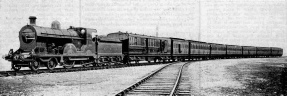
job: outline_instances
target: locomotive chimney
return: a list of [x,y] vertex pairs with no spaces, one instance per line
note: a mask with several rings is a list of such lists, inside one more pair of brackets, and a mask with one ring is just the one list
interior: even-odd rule
[[29,18],[30,20],[30,25],[36,25],[36,19],[38,19],[34,16],[30,16]]

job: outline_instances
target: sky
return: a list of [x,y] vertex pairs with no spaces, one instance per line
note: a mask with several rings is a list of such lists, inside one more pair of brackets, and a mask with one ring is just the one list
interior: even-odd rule
[[[226,44],[249,46],[280,47],[287,50],[287,0],[103,0],[21,0],[0,0],[0,33],[0,55],[8,54],[7,53],[11,48],[15,50],[19,48],[19,44],[18,33],[21,28],[29,23],[29,16],[37,16],[37,25],[49,27],[51,26],[51,22],[56,20],[61,23],[61,28],[65,29],[71,26],[78,26],[97,29],[99,35],[105,35],[109,33],[121,31],[126,32],[156,36],[156,31],[160,37],[174,37],[186,39],[198,40],[208,42]],[[5,62],[1,57],[0,62]],[[285,51],[283,55],[287,55],[287,51]]]

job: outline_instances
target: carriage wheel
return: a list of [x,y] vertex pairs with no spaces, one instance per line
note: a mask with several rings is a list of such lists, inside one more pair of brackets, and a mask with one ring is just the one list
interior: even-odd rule
[[96,58],[95,60],[91,61],[94,63],[92,63],[93,67],[97,67],[98,66],[98,62]]
[[51,59],[51,60],[48,61],[47,66],[46,64],[47,69],[52,70],[56,67],[56,62],[55,61]]
[[40,62],[35,61],[31,61],[33,62],[30,62],[29,68],[34,71],[37,71],[40,67]]
[[75,64],[75,61],[71,61],[66,59],[64,59],[64,66],[63,67],[67,69],[73,68]]
[[15,71],[19,71],[21,68],[21,66],[17,66],[16,64],[12,62],[11,65],[13,70]]

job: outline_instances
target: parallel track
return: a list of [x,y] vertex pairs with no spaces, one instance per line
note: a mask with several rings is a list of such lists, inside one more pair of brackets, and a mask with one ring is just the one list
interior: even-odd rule
[[119,68],[126,67],[139,66],[152,65],[163,64],[161,63],[139,63],[140,64],[123,65],[125,64],[117,65],[106,66],[94,67],[77,67],[69,69],[61,68],[56,68],[53,70],[44,69],[40,69],[36,71],[28,70],[12,71],[0,71],[0,77],[16,76],[27,75],[37,74],[46,73],[53,73],[70,72],[79,71],[96,70],[102,69]]
[[166,96],[167,95],[172,96],[176,95],[185,96],[190,96],[190,86],[188,82],[187,67],[184,67],[190,63],[180,62],[179,63],[171,64],[165,66],[153,72],[149,75],[148,75],[143,79],[124,90],[117,94],[115,95],[118,96],[128,96],[132,95],[132,96],[136,95],[145,96],[155,96],[162,95]]

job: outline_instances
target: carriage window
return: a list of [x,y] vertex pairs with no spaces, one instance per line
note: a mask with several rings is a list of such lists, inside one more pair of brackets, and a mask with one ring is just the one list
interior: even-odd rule
[[154,38],[154,46],[156,46],[156,40]]
[[132,44],[132,40],[130,36],[129,38],[129,44],[131,45]]
[[137,45],[137,37],[134,37],[134,45]]
[[136,39],[138,40],[137,44],[140,45],[141,45],[141,38]]
[[150,39],[151,43],[151,46],[153,46],[153,39]]
[[132,45],[136,44],[135,43],[135,38],[133,37],[131,37],[132,41]]
[[152,44],[153,40],[151,38],[150,40],[150,46],[154,46]]
[[143,38],[141,38],[141,45],[144,46],[145,44],[145,39]]
[[155,47],[156,45],[156,40],[154,38],[154,42],[153,43]]
[[149,38],[148,41],[148,46],[152,45],[150,44],[151,42]]
[[151,46],[153,46],[153,39],[151,39]]
[[151,46],[153,46],[153,39],[151,39]]
[[157,46],[157,41],[156,38],[154,44],[155,42],[155,46]]

